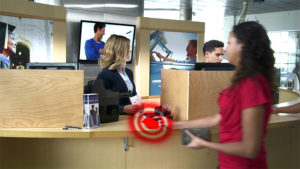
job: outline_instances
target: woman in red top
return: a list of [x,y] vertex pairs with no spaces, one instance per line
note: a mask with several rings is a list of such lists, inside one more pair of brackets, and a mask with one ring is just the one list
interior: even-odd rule
[[209,116],[199,119],[188,121],[182,121],[174,122],[174,128],[200,128],[213,127],[219,125],[220,129],[219,132],[220,138],[219,143],[215,143],[203,140],[186,131],[192,138],[192,141],[186,146],[192,148],[209,148],[218,151],[218,159],[220,169],[264,169],[268,168],[264,140],[266,136],[267,125],[271,114],[272,94],[275,90],[274,79],[274,65],[275,59],[273,55],[273,51],[270,47],[270,41],[264,28],[256,22],[245,22],[234,26],[230,34],[226,51],[229,62],[236,66],[236,72],[232,79],[232,85],[220,93],[218,100],[220,108],[219,114]]

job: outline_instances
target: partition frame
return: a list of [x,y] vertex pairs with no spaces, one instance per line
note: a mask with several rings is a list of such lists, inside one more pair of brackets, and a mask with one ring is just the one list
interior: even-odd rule
[[178,20],[158,19],[142,17],[138,17],[137,20],[137,40],[136,38],[137,43],[136,48],[137,56],[135,60],[136,64],[134,72],[135,72],[135,80],[137,88],[137,92],[142,96],[149,96],[150,90],[149,92],[150,86],[150,53],[149,55],[150,47],[150,31],[153,30],[176,32],[197,33],[197,52],[198,50],[197,58],[197,62],[203,61],[202,47],[204,43],[205,23],[201,22],[188,21]]

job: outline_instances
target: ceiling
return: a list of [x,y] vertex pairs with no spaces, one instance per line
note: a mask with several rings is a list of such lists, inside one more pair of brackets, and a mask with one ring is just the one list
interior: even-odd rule
[[[300,10],[300,0],[265,0],[262,2],[257,2],[254,0],[249,0],[248,9],[247,14],[252,14],[267,13],[283,11],[298,10]],[[225,15],[233,15],[235,9],[239,10],[239,12],[242,8],[242,0],[226,0],[225,5]]]
[[[187,2],[192,1],[192,6],[193,12],[197,11],[208,10],[223,10],[226,17],[227,16],[236,14],[239,15],[242,10],[243,4],[243,0],[100,0],[62,0],[64,5],[68,8],[68,5],[80,4],[84,5],[93,4],[117,4],[115,3],[124,4],[134,4],[140,6],[144,4],[144,10],[179,10],[181,6],[186,6]],[[266,0],[259,2],[262,0],[249,0],[247,14],[254,14],[276,12],[283,11],[296,10],[300,10],[300,0]],[[123,8],[105,8],[95,8],[83,9],[85,10],[94,11],[98,11],[112,13],[117,13],[117,14],[126,12],[127,15],[136,14],[137,11],[139,11],[139,7],[127,9]]]

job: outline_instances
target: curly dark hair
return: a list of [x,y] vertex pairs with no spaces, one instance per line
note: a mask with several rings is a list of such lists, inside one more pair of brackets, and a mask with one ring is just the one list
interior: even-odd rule
[[264,27],[258,23],[253,21],[248,22],[244,22],[240,24],[234,26],[232,32],[238,42],[243,44],[241,55],[240,64],[232,80],[233,86],[239,81],[247,77],[252,77],[257,74],[263,74],[267,79],[269,83],[273,96],[273,100],[276,93],[277,87],[275,84],[275,70],[274,66],[275,60],[273,53],[275,52],[271,49],[270,44],[271,43]]

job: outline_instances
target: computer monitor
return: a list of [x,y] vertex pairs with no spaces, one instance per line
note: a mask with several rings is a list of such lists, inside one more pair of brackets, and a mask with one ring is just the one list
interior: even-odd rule
[[43,69],[60,70],[77,70],[77,63],[27,63],[26,65],[26,69]]
[[195,70],[210,71],[230,71],[235,69],[235,66],[229,63],[205,63],[201,62],[203,63],[195,63]]

